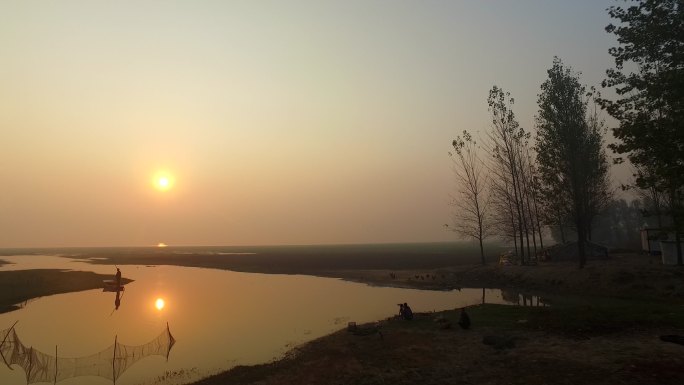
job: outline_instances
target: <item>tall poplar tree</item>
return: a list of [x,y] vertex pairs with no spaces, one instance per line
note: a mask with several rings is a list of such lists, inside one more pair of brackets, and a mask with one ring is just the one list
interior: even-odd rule
[[535,147],[541,184],[546,196],[557,201],[552,205],[566,211],[560,215],[572,218],[576,230],[578,241],[579,267],[586,265],[586,242],[590,235],[591,221],[607,201],[610,195],[608,179],[608,166],[603,144],[601,125],[595,114],[588,114],[588,105],[590,101],[586,88],[580,84],[579,75],[564,65],[560,59],[554,57],[553,66],[548,71],[548,78],[541,86],[541,92],[538,97],[539,112],[536,118],[537,132]]
[[530,190],[528,184],[532,179],[529,174],[530,168],[526,166],[527,154],[527,141],[530,135],[519,124],[512,109],[515,100],[506,92],[497,86],[493,86],[489,93],[488,102],[491,119],[491,128],[488,134],[491,159],[490,169],[492,177],[493,204],[496,209],[495,218],[497,226],[502,234],[513,239],[520,262],[524,264],[532,259],[529,241],[530,235],[535,236],[529,209],[527,211],[528,201],[527,196]]

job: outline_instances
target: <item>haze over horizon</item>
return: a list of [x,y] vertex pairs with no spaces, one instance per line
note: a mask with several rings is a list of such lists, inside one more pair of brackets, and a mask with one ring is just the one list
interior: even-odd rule
[[[442,225],[450,221],[449,195],[455,186],[449,156],[451,140],[465,129],[480,133],[489,127],[486,96],[494,83],[512,94],[516,101],[514,109],[521,126],[533,131],[538,90],[555,55],[581,73],[583,84],[598,86],[613,62],[607,51],[616,41],[603,30],[611,21],[605,9],[616,2],[590,0],[567,2],[528,1],[454,2],[364,1],[224,2],[138,1],[98,2],[81,0],[54,2],[0,0],[0,126],[3,134],[0,143],[0,247],[137,246],[158,245],[252,245],[429,242],[456,240]],[[628,183],[628,171],[614,174],[615,183]]]

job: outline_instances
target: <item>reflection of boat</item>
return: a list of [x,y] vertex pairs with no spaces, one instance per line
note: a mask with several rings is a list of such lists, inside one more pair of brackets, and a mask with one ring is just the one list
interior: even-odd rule
[[106,292],[111,292],[124,291],[125,289],[124,285],[117,286],[117,284],[116,280],[112,280],[111,279],[107,280],[103,280],[103,284],[104,286],[103,291]]

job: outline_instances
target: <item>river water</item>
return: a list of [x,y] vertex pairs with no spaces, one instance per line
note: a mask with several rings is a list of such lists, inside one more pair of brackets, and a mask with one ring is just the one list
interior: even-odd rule
[[[100,352],[117,341],[129,345],[143,345],[165,331],[167,325],[176,342],[167,358],[159,355],[144,357],[119,376],[115,383],[121,385],[158,384],[182,384],[237,365],[262,363],[280,357],[292,347],[343,328],[351,321],[362,323],[383,319],[398,313],[397,303],[407,302],[415,312],[451,309],[485,302],[503,304],[520,302],[520,297],[507,295],[496,289],[465,289],[450,291],[433,291],[372,286],[335,279],[310,276],[245,273],[222,270],[169,266],[126,266],[121,267],[124,277],[135,280],[120,294],[120,307],[115,309],[116,293],[94,290],[43,297],[30,301],[21,309],[0,315],[0,330],[8,328],[17,321],[15,329],[24,344],[44,353],[53,354],[57,347],[58,357],[81,357]],[[2,256],[12,264],[1,266],[0,270],[48,268],[92,271],[105,274],[114,274],[114,266],[88,264],[84,261],[49,255]],[[24,369],[12,364],[12,370],[0,362],[0,384],[26,384]],[[112,379],[92,376],[70,378],[57,383],[64,385],[98,385],[112,384]]]

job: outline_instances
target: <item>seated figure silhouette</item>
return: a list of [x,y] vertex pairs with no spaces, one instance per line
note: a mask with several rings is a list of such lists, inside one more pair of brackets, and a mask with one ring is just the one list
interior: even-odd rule
[[461,311],[458,323],[461,328],[464,329],[469,329],[471,324],[470,318],[468,314],[466,313],[465,308],[461,308]]
[[404,320],[409,320],[413,319],[413,313],[411,309],[407,303],[404,303],[402,307],[401,315]]

